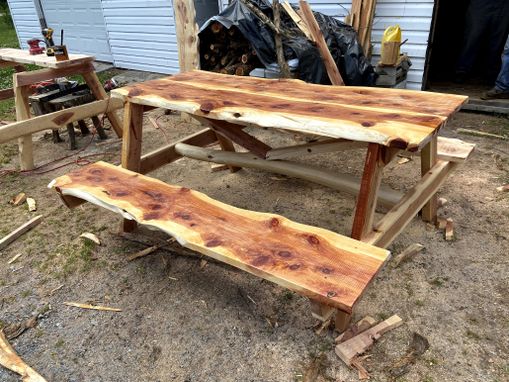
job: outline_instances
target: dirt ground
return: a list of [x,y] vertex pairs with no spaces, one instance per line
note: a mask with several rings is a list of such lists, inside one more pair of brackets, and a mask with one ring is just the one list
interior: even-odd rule
[[[76,164],[40,174],[11,174],[0,177],[0,237],[39,213],[45,216],[42,223],[0,253],[0,323],[4,326],[38,315],[38,324],[10,342],[23,359],[50,381],[239,381],[268,382],[291,381],[319,381],[358,381],[357,373],[345,366],[333,351],[334,333],[314,334],[309,302],[303,297],[233,268],[210,262],[201,268],[200,259],[183,255],[183,250],[174,244],[149,256],[129,262],[126,257],[146,246],[118,236],[119,216],[88,204],[71,211],[64,207],[56,193],[45,188],[52,179],[75,168]],[[496,187],[509,183],[509,140],[459,136],[454,129],[461,127],[509,135],[509,119],[460,112],[441,133],[478,144],[474,157],[453,173],[439,194],[448,200],[439,215],[455,219],[455,241],[445,242],[443,233],[415,218],[390,248],[395,254],[414,242],[423,244],[426,251],[397,269],[388,264],[373,282],[355,310],[354,321],[368,315],[380,320],[397,313],[405,324],[380,338],[364,363],[375,381],[509,381],[509,193],[496,192]],[[248,169],[236,173],[212,172],[208,163],[182,159],[151,174],[168,182],[194,188],[222,201],[242,208],[278,213],[294,220],[347,234],[351,225],[354,197],[303,181]],[[166,116],[159,110],[152,112],[164,128],[165,136],[145,121],[144,152],[196,130],[174,115]],[[325,154],[296,159],[359,175],[364,152],[358,150],[337,154]],[[395,360],[405,354],[415,331],[428,339],[430,347],[403,376],[395,377],[388,370]],[[396,189],[408,189],[420,170],[418,158],[405,164],[392,163],[388,168],[383,182]],[[36,163],[41,164],[70,154],[65,143],[53,144],[49,135],[39,134],[34,141]],[[91,143],[80,155],[101,154],[87,159],[119,162],[120,145],[111,132],[106,144]],[[16,145],[0,145],[0,162],[3,169],[17,167]],[[260,130],[256,133],[275,146],[294,142],[292,134]],[[37,200],[38,212],[29,213],[26,205],[14,207],[7,202],[20,191]],[[123,309],[120,313],[84,310],[63,305],[67,301],[99,304]],[[160,243],[166,236],[144,230],[135,239],[148,243]],[[95,233],[103,243],[94,247],[78,238],[85,231]],[[17,382],[19,376],[0,368],[0,381]],[[79,148],[87,147],[90,137],[78,137]],[[22,254],[14,263],[7,264],[16,254]],[[62,164],[76,157],[72,157],[49,167]]]

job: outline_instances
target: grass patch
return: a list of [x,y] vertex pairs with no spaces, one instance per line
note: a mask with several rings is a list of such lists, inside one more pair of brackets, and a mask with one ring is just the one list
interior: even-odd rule
[[46,258],[39,266],[39,271],[50,273],[59,279],[65,278],[77,272],[87,272],[91,270],[94,264],[93,253],[96,244],[90,241],[86,240],[66,244],[60,248],[58,252],[48,254]]

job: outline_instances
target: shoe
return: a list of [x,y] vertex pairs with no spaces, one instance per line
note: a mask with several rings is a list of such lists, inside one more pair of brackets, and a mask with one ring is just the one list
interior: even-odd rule
[[495,87],[481,95],[481,99],[485,100],[500,99],[509,99],[509,91],[502,90]]

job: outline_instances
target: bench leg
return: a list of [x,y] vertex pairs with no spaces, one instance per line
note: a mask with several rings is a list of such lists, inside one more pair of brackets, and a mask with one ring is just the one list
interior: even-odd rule
[[340,333],[344,332],[348,328],[351,321],[352,314],[347,313],[340,310],[337,310],[335,318],[335,329]]
[[[421,173],[423,177],[436,163],[437,161],[437,138],[435,135],[430,142],[422,149],[421,154]],[[437,218],[437,196],[435,193],[431,198],[421,210],[422,220],[426,222],[435,223]]]
[[[28,97],[30,93],[30,89],[28,85],[22,86],[17,86],[17,74],[14,74],[13,81],[14,79],[14,89],[16,113],[16,117],[17,121],[25,120],[30,118],[30,107]],[[33,150],[32,135],[28,134],[18,138],[19,155],[21,168],[23,170],[32,170],[34,167]]]
[[384,149],[381,145],[370,143],[368,147],[363,176],[362,177],[359,193],[357,199],[354,219],[351,236],[353,239],[361,240],[373,231],[373,223],[378,191],[380,187],[385,158],[384,157],[385,153]]
[[96,130],[98,135],[101,140],[104,140],[108,138],[107,134],[105,132],[101,122],[97,116],[92,116],[94,117],[91,117],[93,124]]
[[[124,116],[124,125],[122,137],[123,137],[121,160],[122,167],[135,172],[140,172],[142,138],[143,114],[143,106],[128,102],[125,107]],[[124,219],[122,227],[122,232],[131,232],[136,228],[137,224],[131,220]]]
[[74,150],[77,148],[76,139],[74,128],[74,124],[73,123],[69,123],[68,125],[67,123],[67,128],[69,139],[69,148],[70,150]]
[[88,127],[84,121],[82,120],[80,120],[77,122],[81,132],[82,136],[84,136],[90,134],[90,131]]

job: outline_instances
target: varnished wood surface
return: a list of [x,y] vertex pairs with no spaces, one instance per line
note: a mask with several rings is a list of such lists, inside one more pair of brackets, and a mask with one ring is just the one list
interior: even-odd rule
[[69,54],[69,60],[61,61],[56,61],[55,56],[47,56],[45,53],[37,55],[30,55],[29,51],[27,50],[8,48],[2,48],[0,51],[0,60],[24,64],[32,64],[47,68],[62,68],[80,63],[82,63],[94,61],[94,56],[78,54]]
[[374,143],[414,151],[421,149],[450,116],[468,100],[463,96],[395,89],[329,86],[310,84],[294,79],[275,80],[247,77],[232,76],[204,71],[191,71],[174,76],[137,84],[112,91],[112,95],[123,98],[135,103],[172,109],[210,118],[241,124],[249,124],[298,131],[335,138],[343,138]]
[[314,299],[349,312],[368,284],[389,256],[389,252],[323,229],[296,223],[278,215],[243,210],[214,200],[201,193],[186,188],[169,185],[157,180],[102,162],[97,162],[55,180],[50,184],[64,197],[78,197],[134,219],[140,223],[158,228],[174,237],[184,246],[269,280]]

